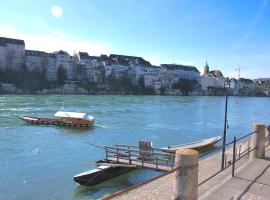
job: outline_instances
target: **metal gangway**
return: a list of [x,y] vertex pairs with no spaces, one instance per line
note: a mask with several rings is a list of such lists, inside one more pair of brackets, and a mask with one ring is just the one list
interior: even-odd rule
[[149,143],[145,145],[145,143],[141,144],[141,142],[139,146],[131,145],[118,144],[111,146],[106,146],[104,147],[105,151],[106,161],[124,165],[124,166],[131,167],[146,168],[164,171],[172,171],[175,164],[175,155],[173,154],[163,152],[161,149],[156,148],[152,148],[152,145],[148,145]]

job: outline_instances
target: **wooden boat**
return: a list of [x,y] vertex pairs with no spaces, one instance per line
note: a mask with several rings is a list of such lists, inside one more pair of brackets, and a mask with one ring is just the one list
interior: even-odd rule
[[39,117],[25,116],[21,116],[19,117],[20,119],[29,123],[39,124],[43,124],[60,125],[71,126],[88,127],[93,125],[95,119],[96,118],[86,113],[71,112],[57,111],[54,116],[57,118],[49,118]]
[[89,186],[93,186],[97,184],[101,183],[114,178],[121,175],[129,172],[137,168],[121,165],[115,164],[109,165],[112,163],[105,163],[105,160],[103,166],[102,164],[95,169],[90,170],[86,171],[74,176],[73,179],[73,180],[81,185]]
[[203,140],[190,143],[181,145],[170,146],[161,148],[162,151],[170,153],[175,153],[177,150],[182,149],[192,149],[200,151],[206,150],[212,148],[216,143],[220,141],[222,137],[218,136],[216,137],[214,137]]

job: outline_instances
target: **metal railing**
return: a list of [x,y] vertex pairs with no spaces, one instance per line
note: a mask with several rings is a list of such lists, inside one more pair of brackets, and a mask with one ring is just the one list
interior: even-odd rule
[[[229,167],[232,166],[232,173],[231,171],[232,176],[234,176],[235,170],[235,165],[237,161],[248,155],[257,148],[257,146],[252,148],[251,149],[250,142],[250,138],[244,141],[242,141],[246,138],[247,138],[256,132],[258,131],[254,131],[250,133],[245,135],[238,138],[234,137],[234,139],[223,146],[220,147],[220,149],[222,149],[228,147],[229,147],[233,154],[231,159],[227,161],[227,154],[225,154],[224,161],[220,161],[225,163],[225,166],[221,169],[204,180],[198,184],[200,186],[216,176],[223,171]],[[241,150],[245,143],[247,143],[247,148],[242,151]],[[243,142],[237,146],[237,142],[238,142],[241,141]],[[238,148],[238,153],[237,151]]]
[[161,149],[151,148],[149,150],[145,151],[140,150],[138,146],[117,144],[119,145],[109,146],[105,146],[105,152],[106,160],[110,160],[111,158],[115,158],[114,160],[118,163],[125,161],[128,162],[127,164],[131,165],[135,163],[140,163],[140,166],[143,167],[154,168],[158,170],[163,166],[166,167],[170,167],[172,170],[174,166],[175,155],[173,154],[163,152]]

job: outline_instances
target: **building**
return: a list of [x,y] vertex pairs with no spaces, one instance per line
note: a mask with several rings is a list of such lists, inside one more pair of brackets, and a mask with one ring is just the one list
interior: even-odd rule
[[162,69],[163,68],[166,68],[169,72],[169,70],[174,72],[178,78],[179,79],[196,80],[200,77],[200,73],[196,67],[192,66],[183,65],[173,64],[161,64]]
[[0,70],[20,70],[23,65],[25,61],[24,59],[25,57],[25,45],[24,40],[12,39],[10,38],[0,37]]
[[213,75],[209,74],[208,75],[204,75],[199,78],[198,81],[202,88],[202,90],[209,90],[209,88],[224,88],[225,78],[223,77],[214,77]]
[[234,78],[231,78],[230,81],[230,93],[234,95],[237,95],[239,91],[239,89],[238,80]]
[[207,61],[206,62],[204,69],[204,73],[198,80],[198,81],[201,86],[202,90],[207,91],[209,91],[209,89],[219,89],[224,88],[225,79],[221,71],[219,70],[215,70],[209,71],[209,67]]
[[255,91],[255,85],[256,85],[254,81],[250,79],[241,78],[239,79],[238,80],[238,84],[239,94],[242,95],[253,95]]
[[270,78],[258,78],[260,79],[255,79],[256,87],[257,91],[260,93],[262,93],[268,96],[270,96]]
[[65,70],[67,74],[67,78],[72,80],[74,76],[74,66],[72,62],[71,57],[68,53],[62,50],[49,54],[49,59],[48,64],[49,62],[47,73],[47,79],[51,81],[55,81],[57,80],[57,76],[58,68],[61,67]]
[[209,73],[209,67],[207,62],[206,60],[206,64],[204,68],[204,74],[202,75],[208,75]]
[[48,66],[49,62],[49,54],[45,52],[41,51],[27,50],[25,50],[25,63],[28,71],[42,72],[46,72],[47,73]]

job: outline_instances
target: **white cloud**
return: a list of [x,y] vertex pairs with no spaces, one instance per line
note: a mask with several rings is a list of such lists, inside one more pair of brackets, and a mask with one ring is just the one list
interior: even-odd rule
[[51,14],[55,17],[61,17],[63,14],[63,9],[59,6],[55,5],[53,6],[52,6],[51,10]]
[[6,37],[18,39],[21,39],[25,41],[26,49],[37,50],[49,52],[53,52],[59,50],[63,50],[68,52],[72,55],[74,52],[83,51],[87,52],[91,55],[109,54],[110,50],[109,45],[105,43],[92,41],[75,37],[64,33],[58,32],[47,34],[29,34],[20,32],[14,29],[10,26],[0,26],[0,37]]

